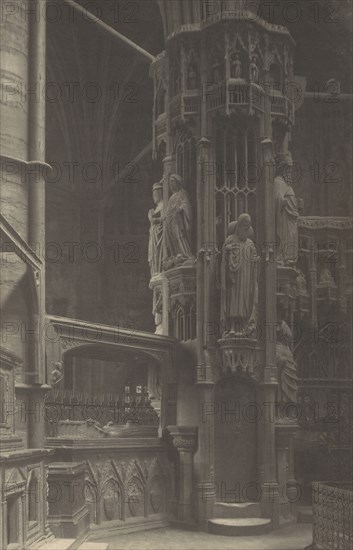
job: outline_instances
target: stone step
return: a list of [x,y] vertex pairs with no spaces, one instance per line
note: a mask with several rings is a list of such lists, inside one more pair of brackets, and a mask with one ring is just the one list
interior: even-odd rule
[[270,532],[271,528],[271,520],[263,518],[239,518],[235,519],[225,518],[219,518],[215,519],[209,520],[209,531],[211,534],[227,536],[252,536],[261,535]]
[[237,503],[219,502],[215,502],[214,513],[215,518],[242,518],[261,517],[261,508],[260,503],[256,502],[243,502]]
[[92,542],[87,541],[78,546],[77,550],[109,550],[109,545],[108,543],[104,543]]
[[52,538],[52,539],[41,542],[37,544],[31,545],[30,549],[33,550],[71,550],[74,545],[77,539],[61,538]]

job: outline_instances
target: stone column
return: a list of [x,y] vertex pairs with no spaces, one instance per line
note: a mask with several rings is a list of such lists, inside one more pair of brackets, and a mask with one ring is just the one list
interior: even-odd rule
[[[44,92],[46,79],[46,33],[45,0],[41,4],[28,2],[29,38],[29,67],[28,72],[29,90],[36,92],[29,94],[28,107],[28,160],[37,169],[30,173],[29,183],[29,211],[28,215],[29,243],[32,249],[39,251],[39,255],[44,261],[45,237],[45,186],[44,171],[46,167],[45,162],[45,96]],[[36,373],[35,382],[42,384],[46,383],[45,362],[45,339],[42,334],[45,320],[45,274],[44,265],[38,275],[37,288],[38,306],[36,323],[39,335],[35,357],[34,373]],[[31,8],[35,13],[30,13]]]
[[177,516],[178,521],[185,523],[192,523],[193,511],[193,466],[194,460],[193,456],[196,449],[197,441],[197,427],[191,426],[168,426],[167,429],[172,439],[172,443],[178,454],[178,489]]
[[295,433],[299,427],[294,420],[284,419],[276,424],[277,446],[277,452],[279,456],[278,465],[278,470],[282,469],[282,476],[279,472],[280,482],[280,498],[287,508],[291,517],[288,518],[293,520],[297,514],[297,504],[301,497],[298,486],[295,479],[294,464],[294,439]]
[[[20,499],[20,506],[19,521],[20,525],[19,532],[19,541],[22,546],[23,550],[25,550],[26,546],[27,530],[27,525],[28,527],[27,521],[26,514],[27,516],[26,501],[26,494],[22,492]],[[28,507],[28,502],[27,505]]]
[[277,478],[276,444],[275,439],[275,407],[277,384],[273,384],[268,383],[262,385],[262,397],[263,409],[262,422],[259,426],[259,447],[261,454],[261,474],[262,512],[263,516],[272,519],[274,528],[279,527],[279,490]]
[[214,383],[210,381],[197,383],[199,406],[198,416],[199,420],[198,429],[197,475],[195,486],[197,502],[197,519],[200,529],[208,531],[208,520],[214,516],[214,506],[216,499],[215,472],[214,451],[214,418],[215,414],[214,391]]
[[[167,114],[167,130],[168,134],[167,145],[167,151],[166,156],[163,161],[163,174],[164,178],[163,187],[163,208],[165,213],[167,208],[169,197],[169,177],[172,172],[173,157],[170,151],[170,143],[171,141],[169,125],[169,103],[168,101]],[[169,316],[169,283],[162,273],[161,275],[162,281],[163,296],[162,331],[164,335],[170,335]],[[166,257],[165,231],[163,231],[163,261]]]
[[[47,166],[45,162],[45,96],[44,92],[46,79],[46,34],[45,1],[39,4],[35,2],[32,9],[31,2],[27,2],[29,11],[34,8],[36,14],[28,13],[29,27],[29,68],[28,72],[29,90],[37,92],[29,94],[28,115],[28,159],[37,169],[31,174],[28,182],[29,186],[29,211],[28,215],[29,243],[33,249],[39,251],[40,256],[44,261],[45,237],[45,176],[44,171]],[[37,277],[37,312],[35,316],[35,325],[39,335],[33,360],[33,371],[35,375],[33,381],[36,385],[31,392],[30,399],[31,409],[39,406],[44,413],[44,397],[47,387],[40,388],[46,384],[45,351],[45,334],[43,330],[45,325],[45,272],[44,263]],[[44,447],[44,414],[40,414],[40,422],[35,421],[35,415],[30,415],[29,434],[29,447]]]
[[273,173],[272,143],[268,138],[262,141],[262,153],[264,173],[264,186],[262,195],[264,202],[264,213],[261,221],[264,238],[262,245],[265,252],[263,262],[263,282],[261,292],[264,303],[262,320],[265,339],[265,360],[262,393],[263,412],[261,428],[259,432],[259,449],[261,449],[262,493],[262,511],[264,516],[272,518],[274,527],[278,526],[279,519],[278,512],[278,488],[276,466],[275,426],[275,407],[277,384],[276,349],[276,325],[277,321],[276,304],[276,294],[277,276],[274,250],[275,232]]
[[317,308],[317,254],[316,249],[318,245],[313,237],[310,240],[309,273],[310,275],[310,286],[311,308],[311,317],[310,319],[311,327],[314,331],[318,329]]
[[[0,523],[0,542],[1,548],[7,548],[7,501],[6,497],[5,492],[4,492],[1,497]],[[0,472],[1,478],[3,473],[4,472]],[[3,480],[2,478],[2,482],[3,484]],[[2,490],[4,491],[4,487]]]
[[338,294],[340,312],[345,315],[347,311],[346,284],[346,278],[347,274],[345,253],[345,249],[346,241],[344,241],[339,244],[338,270],[338,290],[339,296]]

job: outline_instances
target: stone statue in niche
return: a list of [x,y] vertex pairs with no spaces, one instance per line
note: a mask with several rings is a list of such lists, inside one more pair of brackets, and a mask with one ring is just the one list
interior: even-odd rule
[[296,280],[297,290],[299,294],[307,294],[307,284],[306,279],[304,274],[301,270],[297,269],[298,274],[296,278]]
[[224,331],[223,337],[233,337],[237,334],[252,337],[254,327],[256,331],[258,292],[258,276],[259,258],[254,244],[251,239],[253,232],[251,225],[251,217],[247,214],[241,214],[236,222],[229,223],[228,236],[222,248],[221,283],[221,324]]
[[148,259],[152,278],[161,272],[162,268],[163,234],[163,186],[162,181],[153,185],[153,199],[156,206],[155,208],[149,210],[148,217],[151,225],[150,227],[149,240]]
[[242,64],[239,53],[236,53],[231,56],[230,70],[230,74],[231,78],[239,79],[242,78]]
[[163,318],[163,300],[162,287],[156,286],[153,290],[153,310],[152,312],[154,316],[155,322],[156,327],[155,334],[163,334],[163,324],[162,326]]
[[329,268],[323,268],[320,273],[319,286],[327,286],[336,287],[335,282],[332,274]]
[[258,84],[259,82],[259,71],[257,65],[257,57],[258,56],[254,55],[251,60],[250,69],[251,81],[254,83]]
[[165,239],[167,255],[167,259],[164,266],[168,269],[174,265],[180,265],[193,258],[191,250],[192,224],[192,210],[189,196],[182,184],[182,179],[179,175],[173,174],[170,177],[170,189],[172,193],[167,206],[165,216]]
[[191,63],[188,67],[187,76],[187,89],[190,90],[194,90],[198,88],[198,79],[196,70],[194,65],[192,64]]
[[274,181],[275,207],[276,239],[278,244],[277,253],[277,261],[282,265],[290,265],[296,263],[298,256],[298,219],[299,215],[297,207],[297,201],[291,185],[292,179],[292,171],[293,163],[291,154],[289,152],[285,155],[278,155],[277,160],[277,175]]
[[298,382],[297,373],[297,367],[291,350],[289,344],[292,339],[292,332],[287,323],[283,319],[279,324],[277,328],[276,358],[276,362],[278,370],[278,379],[279,385],[278,389],[279,393],[279,402],[284,403],[297,403],[297,397]]

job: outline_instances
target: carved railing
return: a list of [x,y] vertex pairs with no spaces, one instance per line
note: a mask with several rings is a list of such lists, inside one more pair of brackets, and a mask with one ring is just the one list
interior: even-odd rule
[[351,550],[353,547],[353,497],[352,484],[337,486],[339,484],[330,484],[322,482],[313,482],[313,543],[311,547],[314,550]]
[[82,430],[82,424],[93,421],[98,428],[108,425],[110,423],[124,425],[128,423],[137,424],[141,426],[158,426],[159,422],[159,418],[156,412],[151,405],[147,392],[143,391],[140,395],[130,396],[125,394],[122,399],[119,395],[105,394],[99,395],[93,398],[82,392],[77,392],[70,390],[59,390],[51,390],[46,396],[45,405],[46,433],[47,437],[56,437],[58,434],[58,428],[63,426],[68,434],[72,431]]
[[189,115],[198,114],[200,110],[200,99],[198,91],[196,93],[192,93],[190,92],[185,94],[183,99],[184,109],[184,113],[185,115]]
[[228,87],[229,103],[231,105],[244,105],[249,103],[249,83],[239,84],[228,83]]
[[225,105],[226,101],[226,82],[221,82],[218,84],[216,84],[210,87],[207,94],[208,108],[210,110],[217,109],[220,107]]
[[170,116],[171,120],[173,120],[179,117],[181,113],[181,104],[182,106],[181,99],[181,95],[179,94],[173,98],[170,103]]
[[286,98],[281,95],[270,95],[270,106],[271,114],[278,115],[287,115],[287,109]]

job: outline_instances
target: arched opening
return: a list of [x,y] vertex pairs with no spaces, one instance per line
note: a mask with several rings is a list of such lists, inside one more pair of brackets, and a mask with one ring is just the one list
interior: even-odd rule
[[[104,429],[114,435],[114,430],[127,425],[133,425],[145,432],[157,436],[161,421],[162,395],[162,370],[160,364],[148,354],[137,351],[126,351],[115,349],[113,345],[104,347],[92,345],[78,348],[64,354],[64,378],[46,395],[46,407],[47,435],[52,436],[69,435],[74,428],[87,436],[90,432],[94,438],[95,433],[87,421],[91,422],[100,429]],[[60,409],[60,419],[55,417],[58,406]]]
[[28,487],[28,498],[27,502],[28,510],[28,517],[29,527],[35,523],[39,522],[39,500],[40,496],[39,489],[39,482],[37,474],[35,471],[32,471],[29,482]]
[[218,381],[215,390],[215,408],[217,412],[215,416],[215,472],[217,492],[217,500],[221,502],[233,502],[252,501],[257,499],[256,484],[256,424],[257,414],[255,406],[255,390],[253,384],[240,377],[232,377]]
[[7,506],[7,540],[8,544],[15,544],[19,542],[20,533],[19,526],[19,499],[18,495],[12,495],[7,498],[6,502]]

